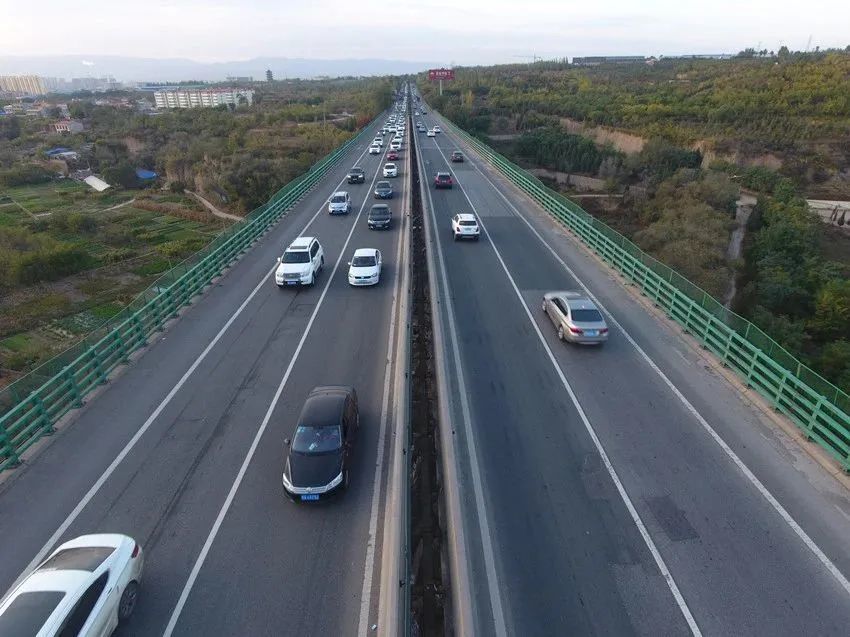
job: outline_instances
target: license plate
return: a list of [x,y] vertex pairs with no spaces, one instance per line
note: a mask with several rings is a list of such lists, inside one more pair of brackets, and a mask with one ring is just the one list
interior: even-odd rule
[[588,336],[596,336],[598,335],[598,331],[596,330],[586,330],[585,333]]
[[286,281],[286,285],[295,285],[299,282],[295,281]]
[[302,495],[301,496],[301,500],[304,501],[318,501],[320,497],[319,494],[304,494]]

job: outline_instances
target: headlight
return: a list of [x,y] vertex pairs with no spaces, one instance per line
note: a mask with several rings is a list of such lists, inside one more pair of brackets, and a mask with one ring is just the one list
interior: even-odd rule
[[343,475],[342,470],[328,485],[327,487],[329,490],[334,488],[340,484],[341,483],[343,479]]
[[289,462],[287,461],[286,467],[282,475],[282,481],[285,488],[291,491],[293,489],[293,485],[287,475],[289,471]]

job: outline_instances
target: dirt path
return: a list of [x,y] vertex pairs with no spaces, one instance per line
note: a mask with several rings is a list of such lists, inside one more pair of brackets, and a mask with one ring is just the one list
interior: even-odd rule
[[99,212],[104,212],[114,210],[131,204],[136,201],[135,197],[129,200],[102,210]]
[[186,190],[184,191],[192,196],[202,203],[211,213],[218,217],[238,221],[243,221],[243,218],[233,214],[224,212],[220,210],[208,200],[199,194],[193,191]]

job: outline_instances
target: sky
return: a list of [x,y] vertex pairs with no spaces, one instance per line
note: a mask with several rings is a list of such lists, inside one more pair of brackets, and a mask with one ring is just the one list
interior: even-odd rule
[[0,0],[0,55],[100,54],[153,58],[182,57],[209,63],[267,56],[318,58],[379,58],[414,61],[427,60],[450,66],[517,62],[533,55],[550,58],[608,54],[667,55],[691,53],[733,53],[748,47],[777,50],[783,43],[793,49],[805,49],[810,36],[813,47],[844,47],[850,44],[850,0],[809,0],[803,3],[780,0],[713,0],[710,4],[675,0],[607,0],[603,2],[564,0],[389,0],[133,0],[86,0],[82,5],[54,0]]

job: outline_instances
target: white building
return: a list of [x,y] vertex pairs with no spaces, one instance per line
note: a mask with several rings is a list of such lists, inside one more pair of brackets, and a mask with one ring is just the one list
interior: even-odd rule
[[81,132],[85,129],[81,122],[74,120],[63,120],[58,122],[54,123],[54,128],[57,133],[76,133]]
[[43,78],[33,75],[4,76],[0,75],[0,92],[5,92],[23,95],[42,95],[47,93],[47,89]]
[[213,88],[209,89],[175,89],[159,90],[154,93],[156,108],[185,108],[214,107],[226,104],[240,105],[243,100],[250,106],[253,101],[254,91],[234,88]]

